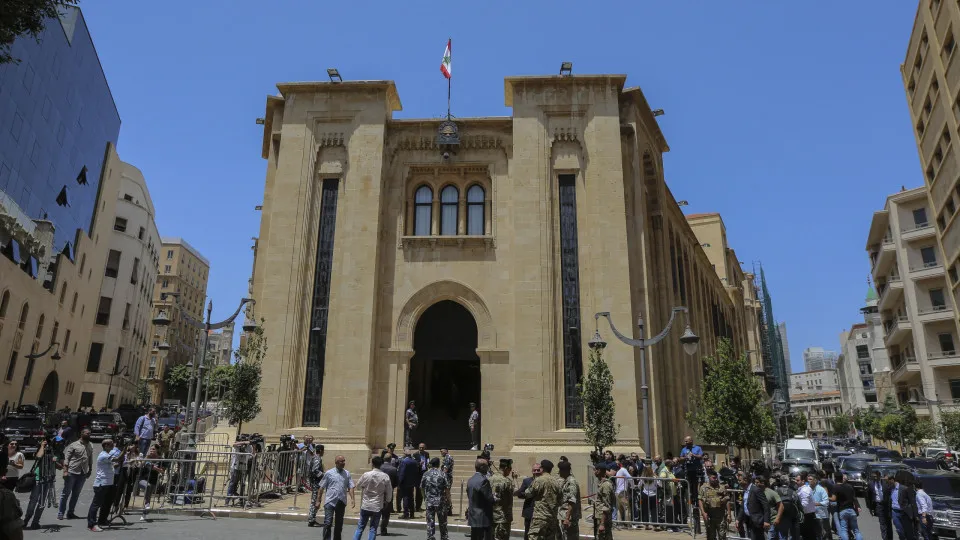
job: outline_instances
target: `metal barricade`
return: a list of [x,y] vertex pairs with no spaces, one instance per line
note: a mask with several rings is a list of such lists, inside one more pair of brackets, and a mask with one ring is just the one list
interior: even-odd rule
[[202,448],[195,449],[183,449],[175,453],[174,458],[198,461],[197,475],[213,473],[217,481],[212,493],[213,507],[221,507],[225,506],[246,508],[252,505],[251,494],[255,492],[253,468],[255,454],[231,451],[209,451]]
[[[749,534],[745,520],[748,518],[744,515],[743,504],[744,490],[728,488],[726,491],[730,501],[732,520],[728,527],[727,540],[748,540]],[[736,531],[736,535],[731,535],[730,529]]]
[[301,484],[303,478],[300,472],[305,468],[303,463],[304,453],[300,450],[288,450],[258,453],[254,456],[252,470],[251,489],[248,495],[253,502],[259,502],[261,497],[272,498],[278,498],[284,495],[294,493]]
[[125,514],[140,513],[140,521],[147,521],[150,512],[167,508],[200,510],[202,516],[216,517],[213,512],[216,487],[221,479],[219,471],[208,462],[190,459],[138,458],[128,459],[120,469],[120,473],[115,478],[111,500],[111,521],[116,520],[127,521]]
[[[694,535],[698,525],[699,511],[692,508],[689,483],[686,479],[652,476],[654,477],[614,477],[610,479],[614,488],[613,515],[613,524],[615,528],[623,529],[640,527],[662,529]],[[587,483],[590,495],[596,494],[597,483],[595,478],[591,477],[594,482]],[[593,500],[590,507],[594,506]]]

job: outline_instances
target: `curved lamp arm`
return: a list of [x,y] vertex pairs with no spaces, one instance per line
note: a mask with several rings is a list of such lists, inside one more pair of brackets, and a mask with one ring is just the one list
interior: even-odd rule
[[[612,331],[617,338],[623,342],[634,347],[643,347],[646,345],[652,345],[658,343],[668,335],[676,318],[678,312],[688,313],[688,308],[681,306],[672,309],[670,318],[665,328],[658,334],[650,339],[644,339],[642,335],[639,339],[629,338],[616,329],[609,312],[600,312],[595,315],[595,320],[602,316],[607,319]],[[642,328],[642,316],[639,323]]]
[[239,314],[243,308],[247,303],[255,304],[255,300],[250,298],[244,298],[234,313],[228,318],[220,322],[210,325],[210,329],[220,329],[226,326],[232,322]]
[[24,355],[25,358],[30,359],[36,359],[40,358],[44,356],[56,347],[58,353],[59,349],[59,342],[53,342],[42,352]]

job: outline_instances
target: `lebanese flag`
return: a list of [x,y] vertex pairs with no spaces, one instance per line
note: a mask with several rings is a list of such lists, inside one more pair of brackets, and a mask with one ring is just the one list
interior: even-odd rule
[[451,51],[451,45],[452,39],[448,39],[448,43],[447,43],[440,68],[441,71],[445,78],[450,79],[452,78]]

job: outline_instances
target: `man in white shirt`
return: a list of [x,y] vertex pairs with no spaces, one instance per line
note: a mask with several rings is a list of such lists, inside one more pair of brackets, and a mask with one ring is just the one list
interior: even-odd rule
[[356,531],[354,535],[354,540],[360,540],[364,530],[369,522],[370,526],[368,540],[375,540],[381,516],[381,512],[392,489],[391,481],[388,475],[379,469],[383,462],[382,457],[375,456],[371,459],[373,469],[363,474],[357,483],[357,487],[361,493],[361,509]]
[[931,540],[933,533],[932,510],[932,498],[927,494],[923,488],[922,481],[918,479],[916,482],[917,493],[916,498],[917,512],[920,518],[921,527],[920,528],[924,540]]
[[350,474],[345,468],[345,457],[339,454],[335,459],[335,467],[327,470],[324,474],[318,486],[319,492],[323,493],[323,498],[318,497],[318,504],[323,503],[324,511],[323,540],[340,540],[343,526],[343,520],[348,494],[351,502],[351,508],[355,508],[354,490],[355,486]]
[[804,470],[797,478],[797,482],[798,486],[797,495],[800,501],[804,517],[803,521],[800,525],[801,536],[805,539],[818,537],[818,524],[816,516],[816,502],[814,499],[814,489],[816,485],[815,481],[810,486],[808,473]]
[[629,472],[626,466],[626,457],[621,454],[618,458],[618,463],[619,467],[615,476],[615,490],[617,502],[615,521],[626,521],[630,520],[629,511],[628,509],[632,508],[631,499],[633,489],[633,482]]

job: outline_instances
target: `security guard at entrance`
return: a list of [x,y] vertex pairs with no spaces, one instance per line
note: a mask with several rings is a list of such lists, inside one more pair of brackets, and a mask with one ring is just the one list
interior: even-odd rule
[[726,521],[729,498],[726,492],[726,487],[721,484],[716,471],[709,471],[709,483],[701,486],[699,492],[699,504],[702,517],[706,526],[706,532],[707,540],[726,540],[727,525]]

